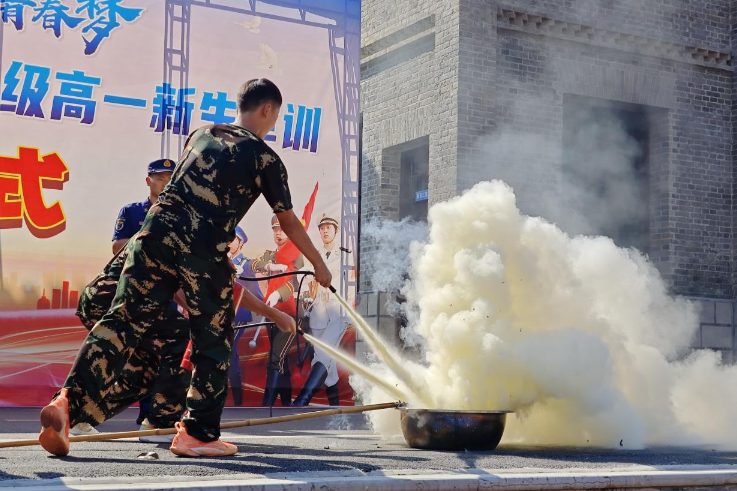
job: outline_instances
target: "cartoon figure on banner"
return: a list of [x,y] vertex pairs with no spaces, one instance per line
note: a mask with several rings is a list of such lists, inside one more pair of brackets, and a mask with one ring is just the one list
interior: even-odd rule
[[[257,282],[237,279],[234,288],[234,295],[236,312],[235,317],[236,326],[256,321],[262,321],[263,317],[259,316],[255,319],[253,313],[241,304],[242,294],[243,289],[247,290],[255,296],[258,300],[263,301],[263,296]],[[238,347],[239,342],[245,333],[246,329],[238,329],[235,334],[228,376],[235,406],[242,406],[242,380]],[[236,229],[236,239],[230,246],[228,256],[232,261],[236,271],[236,277],[255,277],[251,267],[251,260],[245,257],[241,250],[248,240],[247,235],[239,225]],[[257,337],[261,328],[256,328]]]
[[[263,406],[272,406],[279,396],[283,406],[291,405],[292,394],[291,373],[288,361],[288,354],[294,335],[270,328],[269,339],[271,344],[263,402]],[[304,258],[295,245],[286,236],[282,230],[277,217],[273,216],[271,221],[274,240],[277,247],[276,251],[266,250],[263,255],[250,263],[253,272],[267,275],[303,269]],[[297,306],[294,296],[299,280],[296,276],[269,279],[266,293],[264,297],[268,305],[292,316],[297,315]],[[306,229],[309,225],[318,188],[317,183],[302,215],[302,222]]]
[[[309,296],[305,298],[306,307],[305,312],[309,319],[309,324],[312,335],[333,347],[338,347],[352,320],[346,313],[335,296],[326,288],[321,287],[313,280],[310,281]],[[294,402],[295,407],[308,405],[313,397],[325,386],[327,398],[331,407],[340,405],[337,362],[320,348],[312,347],[308,351],[313,353],[310,373],[298,396]],[[351,254],[348,250],[340,246],[339,222],[335,219],[324,213],[318,225],[322,242],[319,252],[333,275],[333,286],[340,286],[342,259],[342,253]]]

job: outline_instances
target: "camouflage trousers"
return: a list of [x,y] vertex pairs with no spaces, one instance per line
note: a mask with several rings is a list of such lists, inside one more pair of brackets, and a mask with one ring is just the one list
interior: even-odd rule
[[136,236],[125,246],[127,255],[111,307],[93,327],[82,346],[64,386],[69,390],[70,416],[73,424],[78,421],[96,421],[105,418],[105,396],[116,398],[114,386],[124,373],[125,367],[159,317],[167,308],[180,286],[184,292],[189,310],[189,328],[193,345],[191,359],[194,369],[186,399],[188,414],[183,420],[190,435],[202,441],[211,441],[220,437],[220,418],[227,394],[227,374],[233,338],[233,324],[232,271],[225,258],[203,258],[176,250],[154,238]]
[[[101,413],[85,415],[85,422],[96,425],[118,413],[147,395],[151,395],[151,407],[146,416],[151,424],[158,428],[171,428],[180,419],[185,409],[187,391],[190,381],[190,372],[180,366],[189,338],[189,322],[176,308],[170,307],[160,314],[142,338],[123,368],[121,375],[109,391],[102,395],[99,405]],[[111,306],[127,256],[125,247],[106,266],[81,293],[76,314],[87,329],[91,330]]]
[[151,395],[151,409],[147,416],[148,421],[157,428],[170,428],[181,419],[185,409],[186,396],[190,381],[190,372],[180,366],[183,354],[189,340],[180,337],[170,338],[158,336],[144,336],[123,367],[119,378],[107,391],[100,394],[97,406],[100,411],[82,412],[80,416],[73,418],[72,425],[81,422],[86,422],[94,426],[114,416],[147,395]]

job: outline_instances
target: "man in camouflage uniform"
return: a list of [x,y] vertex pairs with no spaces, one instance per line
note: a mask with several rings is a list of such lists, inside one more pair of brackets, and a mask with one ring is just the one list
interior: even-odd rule
[[[271,327],[269,331],[270,348],[267,366],[267,373],[262,402],[263,406],[272,407],[278,396],[283,406],[290,406],[292,401],[292,395],[291,372],[287,358],[294,336],[290,334]],[[286,264],[279,264],[276,252],[287,244],[289,239],[284,233],[279,223],[277,216],[273,216],[271,222],[274,241],[277,247],[276,251],[267,250],[258,258],[251,261],[251,272],[267,275],[282,273],[287,270],[290,265]],[[293,317],[297,314],[294,296],[299,280],[297,276],[274,290],[265,300],[268,305]],[[304,258],[300,253],[291,264],[291,270],[300,270],[304,265]]]
[[[286,169],[278,156],[263,140],[277,120],[282,101],[278,88],[267,79],[247,81],[239,91],[236,123],[204,126],[191,135],[169,183],[149,211],[140,232],[126,246],[128,254],[112,306],[88,335],[60,393],[40,414],[42,429],[39,435],[40,444],[51,454],[66,455],[69,451],[69,425],[84,420],[104,418],[102,399],[120,375],[125,364],[151,325],[181,288],[186,296],[193,347],[191,358],[194,368],[187,397],[187,412],[172,443],[171,451],[177,455],[196,456],[234,455],[238,447],[220,440],[220,419],[227,392],[227,375],[233,338],[233,268],[227,257],[228,244],[235,238],[235,228],[258,197],[263,194],[289,237],[315,267],[315,279],[324,286],[330,285],[331,274],[293,211]],[[295,332],[295,323],[282,321],[276,324],[283,330]]]
[[[172,428],[181,417],[185,409],[187,388],[190,382],[190,372],[180,366],[189,338],[189,322],[171,303],[150,325],[125,365],[119,378],[102,400],[99,406],[102,411],[102,417],[93,416],[88,422],[94,426],[111,417],[148,394],[151,394],[151,405],[147,418],[154,428]],[[89,331],[106,314],[112,303],[127,256],[127,251],[124,247],[81,293],[76,314]],[[142,437],[140,441],[157,443],[172,440],[166,436]]]

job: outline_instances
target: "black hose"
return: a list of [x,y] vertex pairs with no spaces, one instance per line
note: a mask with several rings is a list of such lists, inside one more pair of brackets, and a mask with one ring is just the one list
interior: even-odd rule
[[259,281],[278,278],[280,277],[298,275],[314,275],[314,272],[310,271],[299,270],[297,271],[285,272],[269,275],[258,277],[239,277],[237,278],[246,281]]
[[[299,323],[299,304],[303,280],[308,276],[314,276],[314,272],[310,271],[301,271],[293,271],[258,277],[247,277],[239,276],[238,279],[246,281],[255,282],[273,279],[281,277],[301,275],[303,276],[300,280],[297,293],[296,304],[295,323]],[[268,325],[275,326],[274,322],[268,323],[260,322],[262,323],[253,323],[245,324],[236,328],[237,329],[244,329],[261,325]],[[303,334],[302,330],[298,328],[297,331],[298,334]],[[335,290],[331,284],[330,288],[335,294]]]
[[249,323],[245,324],[237,325],[234,328],[234,330],[239,330],[248,328],[252,327],[265,326],[275,326],[275,323],[271,321],[264,321],[262,322]]

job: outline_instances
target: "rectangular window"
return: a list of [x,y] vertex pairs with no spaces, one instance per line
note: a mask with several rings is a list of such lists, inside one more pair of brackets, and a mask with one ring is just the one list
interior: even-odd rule
[[400,219],[408,217],[418,221],[427,221],[429,189],[429,142],[426,138],[422,143],[412,148],[400,152],[400,200],[399,211]]
[[648,162],[650,139],[650,112],[647,106],[569,95],[564,97],[562,188],[566,211],[570,211],[568,224],[562,224],[568,232],[610,236],[619,247],[634,247],[644,252],[648,252],[650,233],[650,179]]

